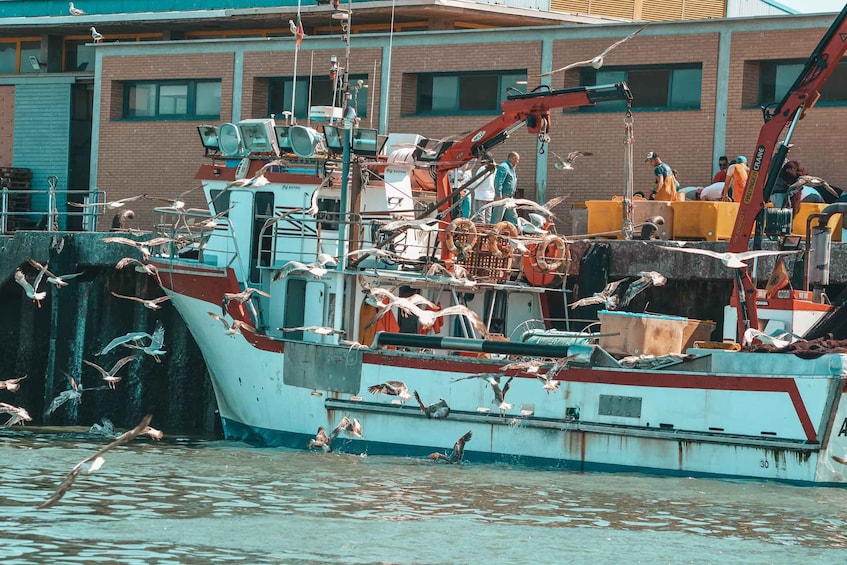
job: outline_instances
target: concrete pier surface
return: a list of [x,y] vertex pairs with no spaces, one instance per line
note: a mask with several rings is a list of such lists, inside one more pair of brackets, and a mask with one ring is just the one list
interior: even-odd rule
[[[35,423],[90,426],[105,416],[121,427],[133,426],[144,413],[150,412],[161,426],[195,432],[213,432],[218,424],[215,401],[202,355],[181,318],[167,302],[155,313],[136,302],[114,297],[111,293],[151,298],[164,295],[154,278],[129,268],[118,270],[114,266],[122,257],[142,258],[132,246],[103,243],[103,237],[128,234],[79,232],[19,231],[0,239],[0,380],[29,375],[18,393],[0,392],[0,401],[27,407]],[[595,283],[635,275],[642,271],[658,271],[669,279],[665,286],[647,290],[633,308],[720,322],[732,291],[732,270],[710,257],[664,250],[654,242],[597,239],[571,242],[571,258],[565,285],[571,291],[582,276],[594,275]],[[151,357],[140,353],[121,370],[122,381],[110,391],[94,368],[82,363],[85,359],[109,370],[117,360],[133,353],[121,347],[99,357],[98,352],[115,337],[138,331],[152,333],[159,322],[165,327],[165,354],[159,364]],[[26,259],[47,263],[54,274],[84,273],[62,288],[45,284],[48,294],[39,308],[14,281],[14,271],[21,267],[31,281],[37,272]],[[847,246],[836,242],[831,249],[831,297],[847,282]],[[80,404],[68,402],[50,414],[45,413],[53,398],[71,387],[71,377],[85,390]],[[784,259],[795,289],[802,286],[802,254]],[[576,294],[566,293],[551,301],[552,318],[577,317],[581,312],[565,312],[564,295],[571,301]],[[603,272],[587,273],[589,263],[582,259],[591,250],[603,249]],[[776,258],[764,257],[756,262],[756,278],[768,279]],[[686,246],[725,251],[727,242],[688,242]],[[777,243],[768,241],[765,248],[774,249]]]

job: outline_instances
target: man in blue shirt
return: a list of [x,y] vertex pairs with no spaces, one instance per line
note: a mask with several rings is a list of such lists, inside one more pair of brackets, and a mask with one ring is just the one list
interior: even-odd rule
[[[520,155],[513,151],[508,154],[507,159],[500,163],[497,167],[494,179],[495,201],[501,200],[505,198],[514,198],[516,188],[517,180],[515,168],[520,160]],[[517,225],[517,214],[514,208],[507,209],[502,206],[496,206],[493,212],[491,221],[494,223],[504,220],[508,221],[513,224]]]

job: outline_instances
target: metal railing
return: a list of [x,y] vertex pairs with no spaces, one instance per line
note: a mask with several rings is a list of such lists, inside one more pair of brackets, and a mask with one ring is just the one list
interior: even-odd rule
[[[83,204],[87,204],[90,192],[81,190],[57,189],[59,177],[49,176],[47,189],[11,189],[4,185],[0,191],[0,234],[23,229],[53,231],[95,231],[96,218],[103,215],[105,211],[102,207],[76,207],[60,206],[59,202],[74,202],[79,200],[80,195],[84,195]],[[40,198],[46,202],[46,209],[34,209],[32,201]],[[97,191],[97,200],[102,201],[106,195],[103,191]]]

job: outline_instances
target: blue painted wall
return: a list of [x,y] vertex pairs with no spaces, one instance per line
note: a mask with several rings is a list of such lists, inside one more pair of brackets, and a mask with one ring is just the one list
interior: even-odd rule
[[[126,0],[75,0],[75,6],[91,15],[154,12],[168,12],[173,11],[260,8],[287,6],[297,6],[297,0],[164,0],[148,1]],[[69,16],[68,2],[63,0],[0,0],[0,17],[45,16]],[[316,5],[315,0],[303,0],[302,5]]]
[[[62,191],[67,190],[69,161],[68,152],[70,129],[70,112],[71,86],[69,82],[40,84],[31,82],[15,86],[15,104],[13,166],[29,168],[32,172],[32,191],[46,191],[48,187],[47,176],[54,175],[59,177],[58,190]],[[48,209],[48,198],[46,193],[39,194],[34,192],[31,201],[31,208],[35,214],[32,220],[37,221]],[[63,195],[57,198],[57,206],[60,212],[66,210],[67,197]]]

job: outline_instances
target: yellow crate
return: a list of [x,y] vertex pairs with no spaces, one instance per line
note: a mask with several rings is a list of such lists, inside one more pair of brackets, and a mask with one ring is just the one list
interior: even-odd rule
[[[813,214],[822,212],[830,204],[820,203],[800,203],[798,213],[793,217],[792,228],[792,234],[805,236],[808,217]],[[835,214],[830,219],[827,225],[832,231],[832,241],[838,242],[842,241],[842,218],[841,214]],[[816,225],[818,222],[812,222]]]
[[734,202],[686,201],[671,202],[674,213],[674,226],[673,239],[717,241],[730,239],[735,222],[739,204]]
[[[584,202],[588,210],[587,229],[588,234],[595,234],[620,230],[622,226],[622,202],[610,200],[592,200]],[[608,237],[616,238],[616,234],[609,234]]]
[[[656,216],[661,216],[664,220],[664,224],[658,227],[658,232],[656,235],[663,240],[673,239],[674,235],[674,222],[675,214],[672,206],[673,202],[663,201],[635,200],[633,203],[633,222],[636,226]],[[640,229],[636,229],[636,236],[640,235]]]

